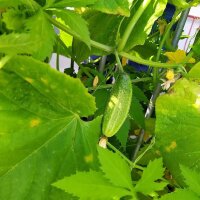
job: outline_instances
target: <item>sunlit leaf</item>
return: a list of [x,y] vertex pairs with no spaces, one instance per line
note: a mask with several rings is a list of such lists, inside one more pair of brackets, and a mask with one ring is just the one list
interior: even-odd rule
[[26,200],[27,196],[33,200],[42,200],[45,198],[58,200],[62,195],[62,199],[68,199],[64,193],[55,189],[50,184],[75,172],[76,169],[81,170],[85,170],[91,167],[96,169],[96,146],[100,131],[100,127],[101,117],[89,122],[85,122],[80,119],[80,116],[87,116],[93,114],[95,110],[95,105],[94,98],[88,94],[80,80],[72,78],[53,69],[48,65],[35,60],[29,57],[22,56],[11,59],[0,71],[0,173],[0,199],[13,200]]
[[156,106],[156,146],[162,155],[164,159],[165,164],[179,184],[183,184],[183,179],[180,172],[179,165],[181,164],[190,168],[198,170],[200,169],[199,155],[200,149],[199,143],[200,123],[200,102],[199,98],[200,92],[200,86],[196,83],[192,81],[186,79],[182,79],[177,81],[173,87],[169,90],[169,94],[162,95],[157,99]]

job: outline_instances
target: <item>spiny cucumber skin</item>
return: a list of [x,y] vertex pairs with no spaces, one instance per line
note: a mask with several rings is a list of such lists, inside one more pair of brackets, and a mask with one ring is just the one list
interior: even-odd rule
[[110,97],[105,110],[102,129],[104,135],[108,137],[111,137],[116,134],[126,119],[130,108],[132,97],[132,87],[130,77],[125,73],[120,73],[112,89]]

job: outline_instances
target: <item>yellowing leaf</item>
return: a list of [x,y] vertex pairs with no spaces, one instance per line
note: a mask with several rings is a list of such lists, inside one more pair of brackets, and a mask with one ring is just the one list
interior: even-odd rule
[[98,84],[99,80],[98,76],[95,76],[94,80],[93,81],[93,87],[96,87]]
[[[173,63],[171,64],[175,63],[179,63],[184,62],[184,61],[186,58],[186,52],[183,50],[177,49],[179,50],[177,50],[174,52],[167,52],[163,55],[167,56],[168,60],[168,63]],[[187,62],[188,63],[195,63],[195,59],[194,58],[190,58]]]

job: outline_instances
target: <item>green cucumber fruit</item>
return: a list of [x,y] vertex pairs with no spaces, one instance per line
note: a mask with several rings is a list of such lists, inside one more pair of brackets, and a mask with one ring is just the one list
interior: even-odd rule
[[126,73],[122,72],[123,73],[120,73],[116,80],[116,81],[112,89],[109,100],[106,107],[104,115],[103,120],[102,130],[104,135],[108,137],[111,137],[116,134],[126,119],[129,111],[132,98],[132,86],[130,78]]

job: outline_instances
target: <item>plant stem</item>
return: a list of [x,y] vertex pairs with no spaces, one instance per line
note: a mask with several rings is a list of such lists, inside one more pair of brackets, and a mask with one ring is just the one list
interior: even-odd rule
[[133,164],[135,164],[131,161],[122,153],[115,147],[110,143],[107,141],[107,143],[108,147],[109,147],[118,154],[126,161],[127,161],[127,162],[131,167],[132,168],[133,168]]
[[60,66],[59,59],[59,45],[57,45],[56,59],[56,68],[59,72],[60,71],[60,67],[59,64]]
[[[160,58],[161,53],[165,42],[169,34],[172,27],[176,21],[177,20],[177,16],[180,14],[180,10],[176,10],[174,15],[170,23],[167,25],[166,30],[163,36],[160,44],[159,47],[156,57],[156,62],[158,62]],[[154,68],[153,71],[153,82],[155,86],[158,82],[159,76],[159,68]]]
[[57,51],[56,56],[56,68],[59,72],[60,71],[59,64],[60,64],[59,61],[59,53]]
[[118,68],[120,72],[124,72],[124,70],[122,65],[117,51],[115,51],[115,55],[117,63]]
[[[100,85],[94,88],[95,87],[88,87],[88,91],[90,91],[102,89],[107,89],[113,87],[113,84],[106,84],[104,85]],[[131,82],[133,83],[144,82],[152,80],[152,78],[151,77],[147,77],[145,78],[133,79]]]
[[[156,100],[160,93],[161,89],[161,85],[159,84],[158,84],[152,95],[150,100],[149,103],[148,107],[145,114],[145,118],[148,119],[150,118],[154,110]],[[139,137],[137,142],[136,147],[133,152],[132,161],[135,161],[140,148],[142,144],[145,132],[144,128],[143,130],[142,128],[140,131]]]
[[[46,15],[46,16],[51,23],[58,28],[67,33],[80,40],[82,40],[80,36],[70,29],[64,25],[58,22],[58,21],[47,14]],[[110,51],[110,53],[114,51],[114,48],[103,44],[99,43],[95,41],[92,40],[90,41],[92,46],[102,50],[109,53]]]
[[[140,64],[148,65],[149,66],[153,67],[168,68],[172,68],[181,67],[182,65],[182,63],[175,64],[171,64],[155,62],[147,60],[140,58],[137,57],[129,54],[125,52],[120,52],[119,55],[129,59]],[[60,23],[47,14],[46,15],[47,17],[50,22],[58,28],[78,39],[81,40],[80,36],[79,36],[67,27],[64,25]],[[108,54],[114,52],[114,47],[108,46],[95,41],[91,40],[91,46],[92,46],[99,49],[104,51],[108,53]]]
[[128,58],[128,59],[140,64],[146,65],[157,68],[177,68],[182,66],[182,63],[174,64],[163,63],[155,62],[147,60],[140,58],[137,57],[129,54],[125,52],[121,52],[118,54],[124,57]]
[[107,58],[107,56],[102,56],[99,63],[99,70],[98,68],[99,72],[103,73],[105,66]]
[[108,53],[112,53],[114,51],[114,47],[111,47],[101,43],[97,42],[93,40],[89,41],[91,42],[91,46],[92,46],[99,49],[104,51]]
[[119,49],[119,52],[123,50],[127,42],[129,37],[130,37],[132,31],[136,24],[138,20],[141,16],[149,4],[150,4],[151,0],[147,0],[142,3],[141,4],[139,8],[133,16],[126,29],[119,44],[118,51]]

